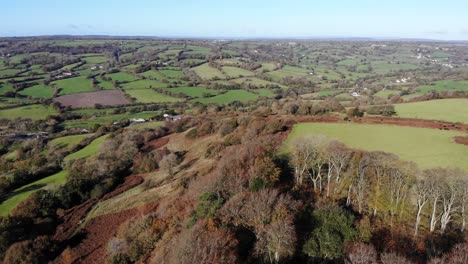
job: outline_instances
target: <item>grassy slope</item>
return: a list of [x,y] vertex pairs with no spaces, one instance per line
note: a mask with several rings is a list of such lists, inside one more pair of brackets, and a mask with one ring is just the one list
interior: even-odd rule
[[468,148],[464,145],[453,143],[453,137],[459,135],[465,135],[461,132],[445,131],[431,129],[404,127],[385,125],[343,124],[306,123],[295,125],[287,141],[286,146],[292,143],[294,139],[301,136],[314,135],[324,135],[341,141],[351,147],[361,149],[372,151],[379,150],[396,154],[402,159],[416,162],[421,168],[444,167],[457,167],[468,170],[468,163],[465,161],[468,156]]
[[76,159],[80,159],[89,157],[95,155],[98,151],[99,148],[108,136],[109,135],[104,135],[94,140],[87,146],[80,150],[65,157],[64,160],[65,161]]
[[176,98],[156,92],[150,89],[136,89],[132,90],[127,90],[126,93],[137,100],[137,102],[144,103],[148,103],[167,102],[175,102],[180,101],[183,99]]
[[212,97],[206,98],[199,98],[193,101],[196,101],[207,104],[211,103],[220,104],[227,104],[236,101],[244,102],[257,100],[258,96],[257,95],[244,90],[231,90],[223,94]]
[[60,172],[55,174],[34,182],[21,187],[13,191],[14,195],[10,197],[4,201],[0,204],[0,216],[4,216],[10,213],[18,204],[24,200],[30,195],[41,188],[48,187],[65,183],[67,174],[66,170]]
[[84,76],[79,76],[81,77],[76,77],[64,79],[52,82],[52,84],[54,84],[58,87],[63,89],[60,91],[60,95],[73,94],[73,93],[90,92],[95,91],[91,84],[91,80],[88,79]]
[[416,118],[436,120],[446,121],[453,122],[462,122],[468,124],[468,99],[443,99],[439,100],[435,100],[411,103],[401,104],[396,104],[395,109],[399,117]]
[[54,89],[44,85],[36,85],[29,87],[19,93],[23,95],[39,98],[49,98],[53,97],[54,91]]
[[19,117],[26,118],[30,118],[34,120],[37,120],[44,119],[49,115],[56,115],[57,113],[53,108],[44,106],[42,105],[30,105],[26,106],[23,106],[15,108],[0,110],[0,118],[14,119]]

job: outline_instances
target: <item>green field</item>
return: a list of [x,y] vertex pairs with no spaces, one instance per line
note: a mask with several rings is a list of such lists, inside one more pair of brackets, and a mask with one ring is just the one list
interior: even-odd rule
[[24,118],[29,118],[35,120],[45,119],[48,115],[57,115],[57,112],[53,108],[41,105],[26,105],[28,106],[23,106],[15,108],[6,109],[4,110],[0,110],[0,118],[14,119],[19,117]]
[[86,61],[87,64],[98,64],[103,63],[108,61],[109,60],[105,57],[101,56],[92,56],[88,57],[81,58],[83,59],[81,60]]
[[165,83],[160,82],[151,80],[137,80],[139,81],[135,81],[127,83],[121,85],[123,89],[127,90],[132,89],[137,89],[156,88],[163,88],[167,87],[167,84]]
[[248,70],[243,69],[241,68],[229,66],[223,66],[222,69],[226,76],[230,78],[235,78],[253,76],[254,74],[254,73]]
[[273,91],[269,89],[258,89],[251,91],[261,96],[267,97],[271,97],[275,96],[275,92],[274,94]]
[[105,90],[109,90],[114,89],[114,86],[112,82],[103,80],[101,77],[96,77],[96,79],[99,83],[98,82],[98,86]]
[[122,72],[120,72],[116,73],[109,74],[106,76],[112,79],[112,80],[120,82],[131,82],[136,80],[139,79],[130,74]]
[[20,94],[37,98],[52,98],[54,93],[54,89],[44,85],[35,85],[25,89],[18,93]]
[[34,182],[21,187],[13,191],[11,196],[6,200],[0,203],[0,216],[4,216],[9,214],[16,206],[36,191],[45,187],[49,187],[58,185],[62,184],[66,182],[67,173],[66,171],[63,171]]
[[127,90],[126,93],[137,100],[137,102],[144,103],[150,103],[169,102],[173,102],[182,101],[182,99],[176,98],[163,94],[153,91],[155,90],[149,89],[136,89],[132,90]]
[[221,79],[225,79],[226,77],[221,71],[216,68],[211,67],[208,63],[206,63],[191,69],[201,78],[206,80],[210,80],[216,78]]
[[58,95],[75,94],[73,93],[90,92],[95,91],[91,83],[91,80],[86,78],[85,76],[79,76],[81,77],[76,77],[64,79],[52,82],[54,85],[62,89]]
[[395,95],[400,93],[400,91],[396,90],[390,90],[384,89],[386,90],[382,90],[374,94],[374,96],[379,97],[386,99],[390,96]]
[[56,138],[48,142],[48,146],[51,148],[62,149],[60,148],[65,148],[70,149],[77,145],[83,140],[92,136],[94,134],[81,134],[77,135],[74,135]]
[[286,146],[290,146],[295,138],[311,135],[324,135],[340,141],[353,148],[371,151],[383,151],[393,153],[399,156],[402,160],[413,161],[422,168],[445,167],[457,167],[463,169],[468,170],[468,148],[464,145],[455,143],[452,139],[456,136],[465,135],[463,132],[459,132],[440,130],[386,125],[348,124],[310,123],[304,123],[295,125],[286,142]]
[[205,95],[215,95],[219,93],[217,90],[214,90],[208,89],[204,87],[178,87],[176,88],[167,88],[166,90],[171,92],[174,93],[180,94],[181,93],[194,98],[198,97],[202,97]]
[[142,73],[139,74],[147,78],[151,78],[155,79],[160,80],[166,79],[166,76],[163,75],[159,72],[154,70],[150,70]]
[[199,98],[194,100],[194,101],[199,102],[206,104],[214,103],[215,104],[227,104],[236,101],[245,102],[257,100],[258,96],[258,95],[249,92],[244,90],[230,90],[227,92],[213,97],[205,98]]
[[419,86],[419,90],[422,92],[430,92],[434,91],[437,92],[458,91],[468,91],[468,81],[461,81],[447,80],[443,80],[441,81],[437,81],[430,85],[423,85]]
[[162,69],[158,71],[165,76],[166,76],[170,78],[180,78],[185,76],[183,72],[178,70],[177,70]]
[[97,154],[98,151],[100,147],[108,136],[108,134],[103,136],[102,136],[94,140],[87,146],[65,157],[64,160],[65,161],[80,159],[90,157]]
[[398,115],[398,116],[408,118],[416,118],[425,119],[446,121],[451,122],[460,122],[468,124],[468,99],[442,99],[438,100],[435,100],[418,102],[401,104],[396,104],[395,109]]

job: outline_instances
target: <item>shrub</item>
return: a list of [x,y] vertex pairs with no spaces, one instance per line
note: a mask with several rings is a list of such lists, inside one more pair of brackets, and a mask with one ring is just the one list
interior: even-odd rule
[[393,105],[380,105],[378,106],[369,106],[366,110],[367,113],[372,115],[376,115],[391,116],[395,114],[397,114]]

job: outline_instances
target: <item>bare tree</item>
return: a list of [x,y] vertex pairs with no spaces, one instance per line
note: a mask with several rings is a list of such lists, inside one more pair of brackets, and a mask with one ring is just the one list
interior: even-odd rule
[[433,169],[424,171],[424,176],[428,182],[428,190],[429,198],[432,207],[431,211],[430,224],[430,232],[434,232],[439,216],[437,213],[437,208],[440,201],[441,196],[442,192],[440,186],[440,181],[443,180],[440,173],[442,173],[442,169]]
[[354,194],[354,198],[356,205],[357,203],[358,213],[362,213],[368,187],[369,187],[369,182],[366,173],[369,163],[368,165],[368,160],[364,158],[361,158],[356,166],[356,170],[353,181],[352,185],[350,186],[350,190],[351,192],[351,187]]
[[412,181],[412,177],[415,173],[416,169],[414,163],[404,162],[396,162],[393,166],[388,172],[388,179],[390,207],[391,221],[393,221],[393,217],[398,214],[401,215],[406,198],[409,191],[410,185]]
[[178,159],[174,152],[163,157],[159,164],[161,170],[166,173],[170,176],[173,176],[174,174],[174,170],[178,163]]
[[[442,213],[440,218],[440,222],[441,232],[444,233],[446,229],[448,223],[450,222],[454,212],[457,208],[455,203],[457,198],[459,194],[459,190],[456,185],[456,182],[449,178],[442,182],[441,190],[442,190],[441,198],[442,204]],[[448,175],[449,177],[452,175]]]
[[410,261],[404,257],[393,252],[388,252],[390,253],[382,253],[380,259],[382,264],[396,264],[394,263],[403,264],[410,264],[414,263]]
[[[328,155],[329,171],[327,175],[327,197],[329,197],[330,191],[330,181],[333,176],[336,184],[341,184],[342,180],[342,171],[348,166],[351,156],[351,152],[346,148],[344,144],[336,141],[332,141],[328,146]],[[330,169],[334,169],[334,174],[335,175],[331,175],[333,172],[330,171]],[[335,190],[336,193],[336,187]]]
[[303,184],[305,177],[314,157],[313,154],[313,147],[308,142],[307,138],[299,138],[293,143],[294,148],[292,152],[292,159],[291,159],[294,169],[294,173],[296,186],[300,186]]
[[421,179],[417,180],[413,190],[416,197],[417,209],[416,219],[415,226],[415,230],[414,235],[417,236],[421,217],[421,213],[425,205],[429,200],[430,190],[430,186],[427,180],[428,179]]
[[357,243],[353,245],[352,245],[350,249],[346,253],[345,263],[348,264],[374,264],[378,263],[377,256],[377,252],[373,246],[371,245],[366,244],[362,243]]
[[460,195],[460,203],[461,231],[463,232],[465,229],[466,221],[465,216],[465,212],[466,204],[468,201],[468,175],[463,177],[458,181],[457,185],[459,189]]
[[373,175],[372,190],[372,194],[373,198],[370,204],[372,211],[373,216],[377,215],[379,204],[383,194],[382,190],[382,186],[385,178],[392,167],[398,158],[398,157],[392,154],[381,152],[372,152],[365,155],[369,160],[369,171],[371,171]]

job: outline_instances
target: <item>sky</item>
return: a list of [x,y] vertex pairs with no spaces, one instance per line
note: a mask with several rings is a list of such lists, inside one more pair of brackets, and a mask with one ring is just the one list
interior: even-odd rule
[[80,0],[76,1],[52,0],[0,0],[0,36],[73,35],[110,35],[133,36],[186,37],[234,38],[291,38],[338,37],[405,38],[422,38],[448,40],[468,40],[468,0],[374,0],[242,0],[121,0]]

